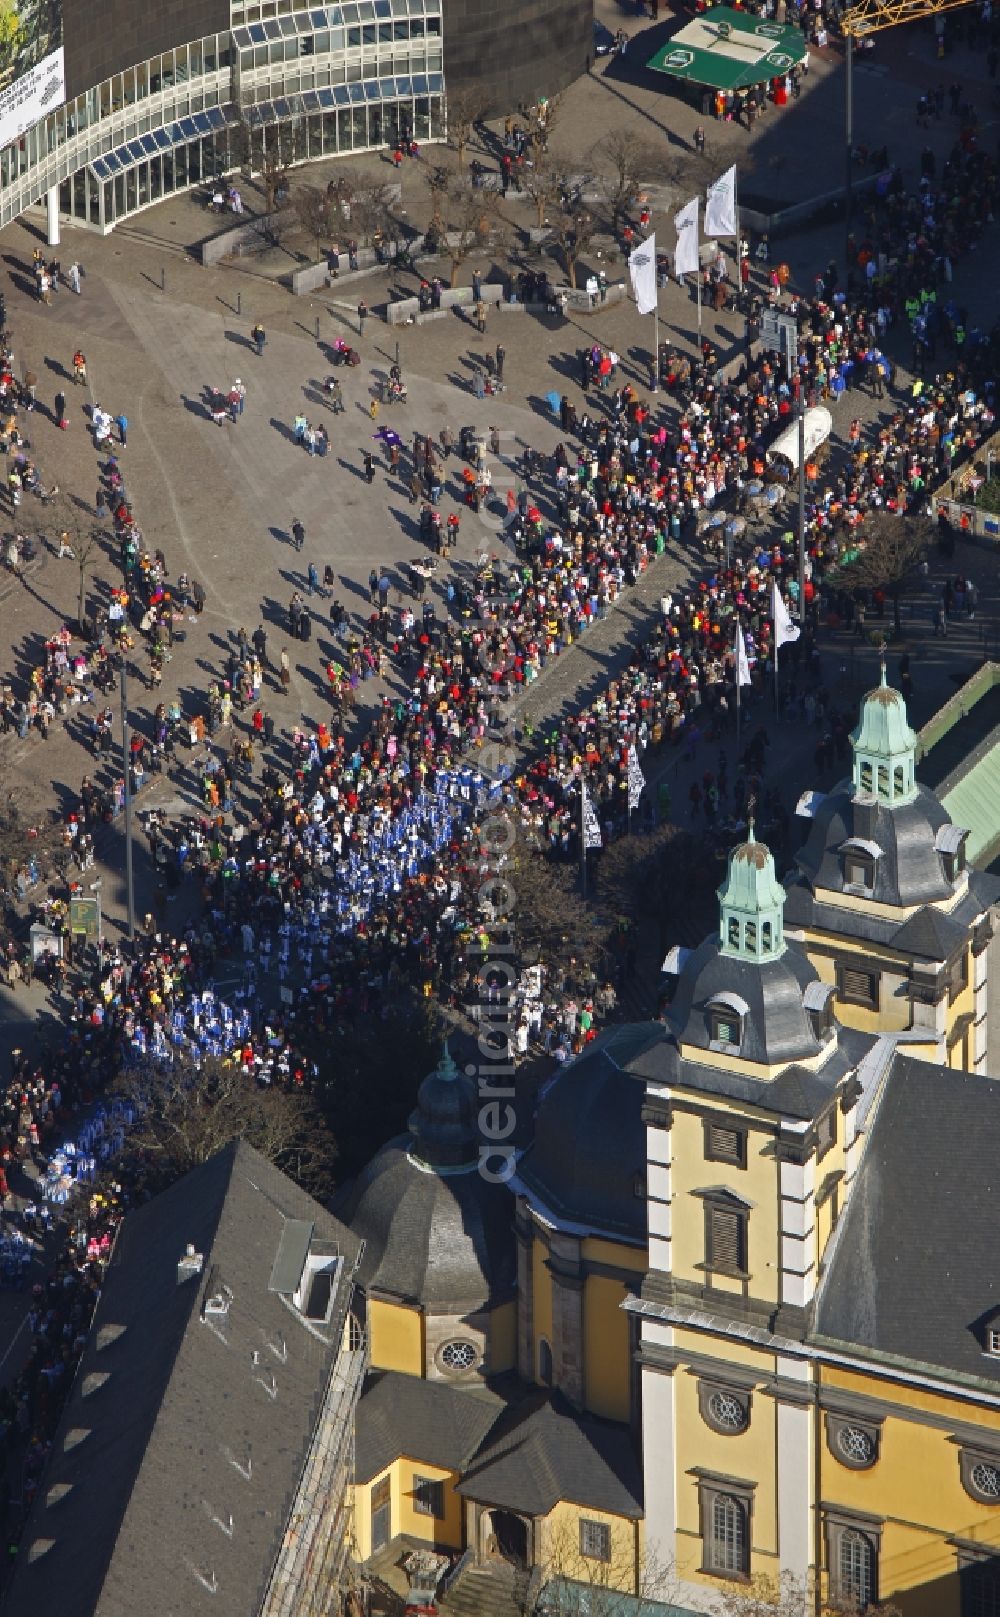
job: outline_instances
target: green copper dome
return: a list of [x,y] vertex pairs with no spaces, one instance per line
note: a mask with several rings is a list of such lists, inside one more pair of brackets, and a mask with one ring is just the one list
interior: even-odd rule
[[852,775],[855,792],[871,797],[888,806],[912,802],[916,796],[915,761],[917,738],[908,722],[905,702],[901,693],[887,685],[885,665],[883,661],[880,683],[863,698],[858,725],[851,736],[854,759]]
[[772,855],[765,845],[756,841],[751,821],[747,840],[731,852],[726,881],[718,891],[720,903],[720,954],[725,957],[752,960],[774,959],[784,953],[783,916],[785,893],[777,878]]

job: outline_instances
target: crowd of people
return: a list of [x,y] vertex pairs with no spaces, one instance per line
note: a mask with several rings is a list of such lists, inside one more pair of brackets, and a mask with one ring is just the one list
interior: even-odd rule
[[[940,179],[929,171],[909,196],[891,171],[870,202],[853,243],[846,283],[831,264],[806,297],[771,284],[771,299],[796,316],[800,339],[789,377],[777,357],[750,345],[738,373],[727,377],[709,341],[690,359],[665,347],[658,359],[670,406],[642,397],[612,350],[590,346],[579,355],[582,404],[556,399],[562,441],[546,456],[526,447],[515,466],[477,431],[378,435],[386,474],[409,486],[425,548],[447,563],[460,518],[441,519],[444,490],[470,511],[489,509],[503,537],[474,564],[423,572],[415,604],[376,566],[367,611],[352,615],[314,564],[288,607],[287,636],[301,642],[328,590],[331,646],[317,651],[330,716],[281,735],[266,707],[268,690],[289,686],[290,650],[234,626],[229,657],[196,703],[162,699],[135,727],[127,769],[133,791],[160,767],[196,794],[199,806],[181,817],[145,816],[155,889],[133,956],[106,939],[72,974],[52,969],[67,1036],[37,1060],[18,1055],[0,1109],[0,1190],[11,1212],[10,1180],[32,1161],[44,1170],[57,1138],[82,1140],[81,1124],[130,1062],[214,1058],[238,1063],[251,1083],[309,1088],[318,1078],[310,1040],[379,1018],[405,984],[474,1018],[478,1010],[483,858],[476,826],[486,805],[501,806],[545,856],[580,859],[584,784],[604,843],[630,825],[638,764],[658,781],[643,799],[643,818],[683,819],[728,838],[753,795],[762,827],[782,834],[787,809],[768,771],[768,737],[755,703],[773,659],[775,587],[801,621],[801,636],[786,649],[785,709],[817,726],[820,765],[844,756],[849,719],[821,684],[816,638],[824,619],[865,608],[843,568],[863,540],[870,512],[926,513],[936,488],[994,428],[994,391],[966,312],[949,301],[951,265],[975,244],[993,208],[996,174],[965,130]],[[66,874],[90,869],[103,827],[123,811],[125,787],[109,703],[122,661],[143,652],[150,692],[206,602],[203,588],[146,547],[104,413],[94,423],[101,459],[96,511],[119,569],[84,644],[60,628],[26,677],[0,681],[0,725],[23,738],[75,713],[96,761],[62,816]],[[31,1360],[12,1388],[0,1394],[0,1441],[18,1442],[27,1493],[40,1471],[60,1399],[80,1351],[126,1192],[87,1184],[93,1149],[61,1156],[59,1177],[79,1180],[67,1244],[33,1299]],[[526,690],[669,551],[701,573],[688,588],[662,591],[659,613],[623,669],[576,713],[536,728]],[[514,1057],[572,1058],[614,1011],[633,960],[624,948],[615,959],[525,966],[513,993]],[[780,506],[784,472],[767,451],[803,393],[808,403],[834,402],[845,423],[857,388],[892,399],[890,417],[871,431],[845,426],[845,449],[808,468],[806,599],[801,602],[794,534],[757,524]],[[36,1252],[30,1208],[0,1239],[0,1280],[22,1285]],[[17,446],[19,415],[34,405],[6,349],[0,376],[7,440]],[[908,323],[917,378],[903,394],[884,345]],[[672,750],[699,767],[681,805],[658,758]],[[358,687],[386,676],[366,725],[353,722]],[[507,742],[510,765],[491,774],[482,765],[488,740]],[[734,675],[738,624],[754,675],[741,693]],[[37,915],[65,939],[66,909],[42,903]],[[2,958],[11,985],[31,966],[10,945]],[[185,887],[187,920],[171,928],[169,904]],[[735,764],[729,746],[741,697],[744,732]],[[237,987],[220,990],[219,961],[236,962]]]

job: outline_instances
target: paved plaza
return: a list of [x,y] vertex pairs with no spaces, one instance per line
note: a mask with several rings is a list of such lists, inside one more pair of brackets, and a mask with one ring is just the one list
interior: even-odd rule
[[[369,403],[395,355],[396,331],[373,319],[360,340],[353,306],[362,295],[373,308],[414,285],[412,277],[379,273],[326,294],[296,299],[253,260],[205,270],[184,249],[214,222],[193,198],[176,197],[104,239],[68,231],[61,248],[64,262],[79,256],[86,272],[80,298],[63,289],[47,309],[32,296],[31,255],[41,236],[30,219],[3,233],[0,250],[17,365],[40,377],[31,443],[44,477],[93,508],[98,462],[87,423],[94,405],[130,418],[124,475],[148,549],[163,548],[172,578],[185,570],[205,586],[207,608],[175,650],[157,697],[132,680],[132,720],[141,729],[155,701],[179,694],[189,711],[222,670],[234,632],[266,626],[271,665],[287,646],[294,670],[287,695],[271,674],[263,698],[285,745],[294,726],[327,717],[328,600],[311,600],[315,631],[308,646],[289,641],[284,613],[310,562],[334,569],[337,594],[358,620],[368,617],[367,578],[372,567],[386,568],[401,585],[407,565],[424,554],[406,482],[390,475],[380,452],[373,486],[363,479],[363,453],[375,449]],[[410,402],[379,416],[409,443],[415,431],[499,430],[503,450],[494,481],[515,483],[524,446],[551,452],[561,435],[545,396],[554,391],[582,407],[577,353],[594,340],[619,352],[623,378],[647,391],[653,326],[626,303],[563,319],[491,314],[483,336],[463,313],[397,333]],[[561,105],[555,143],[566,156],[584,155],[610,130],[628,125],[662,141],[663,173],[650,176],[663,247],[674,244],[668,196],[681,203],[694,187],[684,176],[699,113],[630,68],[629,53],[573,86]],[[806,93],[794,108],[771,111],[754,132],[710,123],[708,156],[721,167],[739,155],[746,192],[796,201],[822,172],[839,184],[841,67],[834,52],[815,60]],[[671,550],[609,616],[547,668],[528,698],[533,724],[572,706],[622,661],[661,597],[706,570],[699,550]],[[943,156],[955,134],[950,125],[917,132],[912,112],[917,89],[940,78],[928,33],[912,29],[879,40],[875,61],[858,71],[858,138],[887,140],[911,180],[925,139]],[[914,716],[920,723],[997,640],[998,590],[992,556],[972,549],[954,564],[979,584],[981,610],[944,641],[931,640],[929,605],[916,602],[906,625],[914,675]],[[0,671],[22,678],[40,660],[41,643],[76,612],[78,568],[47,549],[22,582],[0,574]],[[0,737],[1,780],[30,824],[56,812],[94,763],[70,723],[42,736]],[[821,640],[824,680],[846,699],[869,679],[876,653],[864,642],[830,631]],[[480,521],[462,506],[458,460],[453,456],[441,512],[463,515],[454,568],[469,570],[478,554],[506,547],[494,518]],[[955,290],[982,324],[995,318],[995,278],[982,273],[998,245],[996,225],[956,272]],[[780,249],[803,288],[842,246],[843,225],[831,225],[784,240]],[[691,353],[697,341],[696,306],[679,286],[661,294],[661,338]],[[98,851],[108,920],[119,926],[123,911],[122,840],[117,824]],[[811,772],[814,737],[773,724],[777,759],[787,753],[788,803]],[[320,388],[330,371],[329,344],[341,334],[360,345],[362,365],[340,371],[347,411],[334,417]],[[743,342],[743,317],[704,310],[703,327],[728,373],[739,367]],[[472,370],[499,340],[506,348],[505,394],[477,401],[471,389]],[[205,390],[229,387],[238,376],[247,384],[246,411],[237,423],[213,424]],[[300,410],[330,430],[330,455],[311,459],[292,439],[291,422]],[[140,805],[188,810],[187,780],[163,775],[144,788]],[[853,396],[834,410],[838,454],[850,415],[888,416],[894,403]],[[119,574],[111,538],[86,587],[89,607],[100,605]],[[5,1042],[18,1043],[30,1000],[22,988],[13,1006],[5,989],[0,1004],[13,1013]],[[417,163],[403,170],[404,204],[417,219],[424,192]],[[375,679],[360,690],[355,722],[362,726],[384,692]],[[668,757],[661,766],[678,778],[675,804],[685,802],[685,776],[703,767]],[[79,346],[88,359],[88,388],[71,386],[71,358]],[[69,430],[57,431],[52,404],[57,390],[69,394]],[[658,30],[626,21],[641,60]],[[149,900],[150,873],[141,849],[138,870],[140,916]],[[993,140],[985,69],[978,68],[986,139]],[[899,393],[908,387],[908,343],[898,344]],[[248,335],[259,319],[269,335],[260,357]],[[301,554],[290,543],[296,518],[308,536]],[[434,588],[440,609],[449,569],[441,567]],[[510,204],[519,225],[530,223],[528,208]],[[675,406],[663,395],[657,404],[673,420]],[[974,84],[977,63],[958,63]]]

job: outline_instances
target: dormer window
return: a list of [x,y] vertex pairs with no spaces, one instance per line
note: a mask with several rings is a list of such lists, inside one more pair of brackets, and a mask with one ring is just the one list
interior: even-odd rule
[[809,1017],[813,1033],[817,1040],[823,1043],[833,1029],[833,1006],[835,991],[834,985],[816,981],[807,985],[803,997],[803,1006]]
[[870,895],[875,891],[877,863],[881,852],[878,844],[866,838],[856,836],[848,839],[841,847],[841,853],[844,887],[845,891],[862,895]]
[[941,858],[944,877],[953,886],[966,869],[966,839],[969,833],[963,828],[948,824],[939,828],[935,840],[935,846]]
[[738,1050],[742,1043],[744,1019],[750,1010],[745,1001],[735,994],[726,993],[720,995],[706,1007],[709,1039],[712,1046],[728,1050]]
[[1000,1326],[990,1326],[985,1333],[985,1350],[989,1355],[1000,1357]]
[[859,853],[853,853],[845,857],[844,866],[844,882],[847,887],[861,888],[870,893],[874,888],[874,861]]

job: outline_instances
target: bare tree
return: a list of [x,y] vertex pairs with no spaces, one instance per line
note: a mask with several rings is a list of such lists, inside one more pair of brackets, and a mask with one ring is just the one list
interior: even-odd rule
[[136,1156],[152,1189],[161,1188],[208,1159],[235,1137],[242,1137],[314,1195],[329,1194],[333,1184],[332,1164],[337,1150],[322,1115],[309,1096],[261,1086],[238,1065],[211,1058],[200,1067],[190,1060],[177,1060],[169,1068],[151,1064],[122,1076],[116,1087],[137,1104],[137,1120],[129,1134],[127,1149]]
[[926,558],[932,534],[931,525],[926,519],[894,516],[887,512],[880,511],[869,515],[856,531],[860,545],[859,554],[842,571],[843,580],[850,587],[872,590],[882,589],[893,604],[895,638],[901,638],[901,600],[916,581],[922,564]]
[[442,166],[429,171],[425,178],[432,204],[432,216],[427,232],[428,244],[446,253],[451,263],[450,286],[456,286],[461,265],[476,248],[497,244],[504,233],[506,223],[497,193],[476,189],[465,177],[453,177]]
[[717,1597],[718,1617],[817,1617],[861,1617],[862,1610],[871,1617],[900,1617],[899,1607],[891,1603],[860,1606],[855,1600],[832,1597],[817,1599],[813,1584],[783,1573],[779,1578],[756,1574],[749,1582],[721,1591]]
[[610,210],[611,232],[617,237],[624,217],[635,199],[645,175],[655,172],[656,155],[649,143],[632,130],[622,128],[613,131],[594,148],[593,159],[595,169],[600,176],[600,188]]
[[350,204],[350,216],[353,229],[364,245],[371,245],[377,235],[389,236],[395,227],[392,211],[394,196],[393,188],[375,172],[367,171],[356,177]]
[[435,165],[424,176],[432,211],[427,233],[429,243],[436,247],[446,231],[445,215],[451,183],[451,176],[445,166]]
[[560,198],[553,222],[553,227],[556,247],[570,285],[576,287],[576,271],[578,262],[589,246],[596,231],[596,221],[578,193],[571,192],[567,178],[563,177],[560,187]]
[[500,873],[516,895],[515,928],[519,953],[525,964],[543,963],[563,965],[597,953],[592,918],[580,896],[575,866],[554,862],[526,838],[517,817],[508,817],[510,830],[504,840],[510,846]]
[[334,218],[340,211],[340,202],[335,191],[332,197],[329,189],[310,185],[302,185],[295,188],[292,197],[292,206],[301,225],[314,241],[318,257],[322,250],[322,243],[331,239],[334,226]]
[[543,1548],[547,1577],[540,1603],[555,1617],[617,1617],[626,1595],[632,1617],[652,1617],[658,1609],[676,1602],[679,1587],[673,1563],[660,1560],[647,1545],[637,1567],[631,1533],[623,1535],[621,1545],[611,1541],[606,1560],[581,1555],[579,1523],[564,1520],[551,1529]]
[[535,206],[537,227],[541,230],[546,223],[549,212],[559,201],[561,189],[561,176],[548,153],[539,151],[532,165],[528,166],[520,177],[521,189]]
[[83,500],[63,493],[57,488],[29,516],[22,507],[20,531],[33,537],[40,543],[47,543],[57,550],[61,542],[72,550],[79,572],[77,624],[84,627],[86,582],[101,557],[103,533]]
[[446,110],[448,139],[456,153],[460,171],[464,166],[465,152],[472,138],[476,126],[482,121],[487,109],[487,98],[483,93],[473,87],[450,92],[447,97]]

